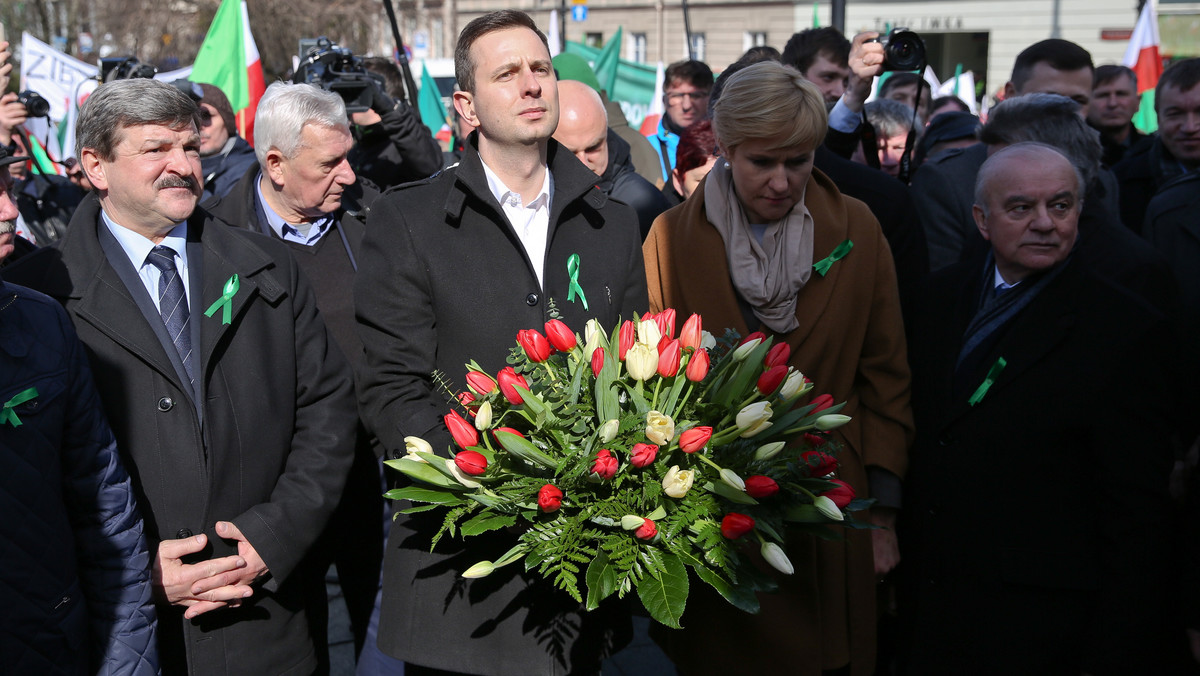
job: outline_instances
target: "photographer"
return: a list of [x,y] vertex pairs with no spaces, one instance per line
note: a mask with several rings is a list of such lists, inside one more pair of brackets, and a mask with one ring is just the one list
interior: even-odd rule
[[388,59],[377,57],[362,58],[361,65],[366,71],[383,77],[384,86],[373,80],[371,109],[350,114],[356,144],[350,154],[349,159],[357,174],[385,188],[428,177],[442,168],[442,153],[428,126],[419,119],[412,107],[403,101],[404,92],[402,76],[396,64]]
[[[8,166],[15,183],[13,189],[18,207],[17,232],[37,245],[46,245],[61,238],[75,209],[85,193],[66,178],[52,174],[41,174],[30,171],[27,162],[18,162]],[[30,144],[28,136],[22,126],[31,115],[21,97],[36,107],[36,102],[45,100],[30,91],[20,94],[8,93],[0,98],[0,144],[6,147],[10,156],[29,156]]]

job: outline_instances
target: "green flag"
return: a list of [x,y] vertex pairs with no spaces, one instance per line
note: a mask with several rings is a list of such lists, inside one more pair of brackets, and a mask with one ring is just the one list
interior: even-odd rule
[[819,28],[820,26],[819,22],[818,9],[819,2],[813,2],[812,28]]
[[623,27],[618,27],[616,33],[603,47],[595,61],[594,70],[602,88],[611,98],[616,84],[620,58],[620,54],[623,32]]
[[423,64],[420,89],[418,99],[418,107],[422,121],[432,132],[436,136],[443,126],[448,124],[447,116],[443,104],[440,92],[434,79],[428,71],[427,65]]
[[244,60],[244,47],[242,29],[241,0],[223,0],[215,15],[195,60],[192,73],[189,77],[190,81],[214,84],[228,96],[233,111],[239,111],[250,104],[250,94],[246,75],[247,65]]

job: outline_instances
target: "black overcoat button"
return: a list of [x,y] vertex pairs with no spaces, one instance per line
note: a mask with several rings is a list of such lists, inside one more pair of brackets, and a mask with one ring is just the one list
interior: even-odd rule
[[160,412],[166,412],[171,410],[174,406],[174,402],[172,398],[168,397],[161,397],[157,403],[157,407]]
[[534,306],[538,304],[539,300],[538,294],[534,293],[530,293],[525,297],[525,302],[530,306]]

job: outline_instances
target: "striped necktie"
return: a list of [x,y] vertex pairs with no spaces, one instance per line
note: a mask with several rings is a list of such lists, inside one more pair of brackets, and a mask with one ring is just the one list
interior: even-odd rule
[[152,249],[146,261],[160,271],[158,294],[160,316],[182,361],[190,384],[194,384],[194,373],[191,334],[189,328],[190,315],[182,278],[175,264],[176,250],[160,245]]

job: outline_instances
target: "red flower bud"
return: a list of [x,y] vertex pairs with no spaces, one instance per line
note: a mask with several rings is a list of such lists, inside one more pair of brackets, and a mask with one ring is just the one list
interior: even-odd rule
[[618,462],[608,449],[603,449],[598,452],[590,472],[604,479],[611,479],[617,471],[618,467]]
[[680,436],[680,448],[686,453],[693,453],[702,449],[708,442],[712,436],[713,430],[711,426],[700,426],[691,428],[683,432]]
[[694,382],[700,382],[705,378],[709,370],[710,364],[709,356],[707,350],[702,348],[696,350],[690,358],[685,373],[687,379]]
[[811,415],[831,407],[834,402],[832,395],[828,394],[823,394],[814,398],[811,403],[814,405],[813,409],[808,413]]
[[673,377],[678,373],[681,357],[681,347],[678,340],[668,339],[666,346],[660,350],[659,360],[657,370],[658,374],[663,377]]
[[764,359],[764,365],[769,368],[779,366],[786,366],[790,358],[790,346],[786,343],[782,342],[772,346]]
[[779,491],[779,487],[776,481],[769,477],[761,475],[755,475],[744,478],[745,490],[746,494],[754,498],[764,498],[771,497]]
[[755,520],[750,516],[738,513],[729,513],[723,519],[721,523],[721,531],[723,536],[728,539],[735,540],[743,536],[752,531],[755,525]]
[[550,356],[550,345],[544,336],[535,330],[528,329],[518,330],[517,341],[524,350],[530,361],[537,363],[545,361]]
[[653,539],[657,534],[657,528],[655,522],[649,518],[645,518],[642,526],[635,530],[635,536],[640,539],[649,540]]
[[517,385],[528,390],[528,384],[522,375],[516,373],[512,367],[506,367],[499,372],[497,376],[497,381],[502,394],[510,404],[518,405],[523,403],[523,398],[520,392],[516,388]]
[[837,470],[838,465],[837,460],[832,456],[826,453],[819,451],[806,451],[800,455],[800,460],[808,469],[809,476],[814,477],[824,477]]
[[658,450],[658,446],[654,444],[642,443],[636,443],[632,449],[630,463],[634,466],[640,468],[645,467],[654,462]]
[[673,308],[669,308],[654,316],[653,319],[656,323],[659,329],[660,334],[668,337],[672,337],[674,333],[675,322],[676,318],[676,312]]
[[544,484],[539,491],[537,500],[539,508],[544,512],[548,513],[556,511],[560,508],[564,494],[560,489],[551,484]]
[[476,476],[483,474],[487,468],[487,459],[480,453],[475,451],[465,450],[456,454],[454,461],[457,467],[466,474]]
[[848,504],[854,499],[855,493],[852,487],[845,482],[834,478],[832,482],[838,485],[826,491],[822,495],[829,498],[840,509],[845,509]]
[[702,323],[701,316],[697,314],[692,314],[685,322],[681,330],[679,339],[682,347],[696,350],[701,347],[702,335]]
[[457,395],[457,399],[462,406],[469,409],[474,408],[476,399],[475,395],[468,391],[462,391]]
[[788,367],[785,365],[770,367],[757,379],[757,388],[763,396],[768,396],[772,394],[780,388],[788,374]]
[[464,448],[476,446],[479,444],[478,432],[474,426],[468,422],[457,412],[452,412],[444,416],[444,421],[446,426],[457,444]]
[[672,339],[664,334],[662,334],[656,348],[657,353],[661,355],[666,348],[672,341]]
[[472,391],[481,396],[489,394],[496,389],[496,383],[490,376],[485,373],[476,371],[469,371],[466,376],[467,385]]
[[762,332],[756,331],[751,333],[745,337],[739,342],[739,346],[743,345],[755,339],[759,339],[761,341],[766,341],[766,335]]
[[555,349],[561,352],[568,352],[576,346],[577,342],[575,334],[562,322],[556,319],[552,319],[546,322],[545,327],[546,335]]
[[803,436],[804,441],[814,450],[823,446],[827,443],[827,439],[823,434],[811,432],[806,432]]
[[591,357],[591,366],[594,377],[598,377],[605,363],[605,352],[603,348],[599,347],[595,348]]
[[636,339],[636,325],[630,320],[626,320],[622,325],[619,332],[619,360],[623,362],[629,349],[632,347]]
[[525,435],[519,431],[513,428],[509,427],[497,427],[492,430],[493,435],[495,438],[495,433],[500,432],[507,432],[518,436],[525,439]]

